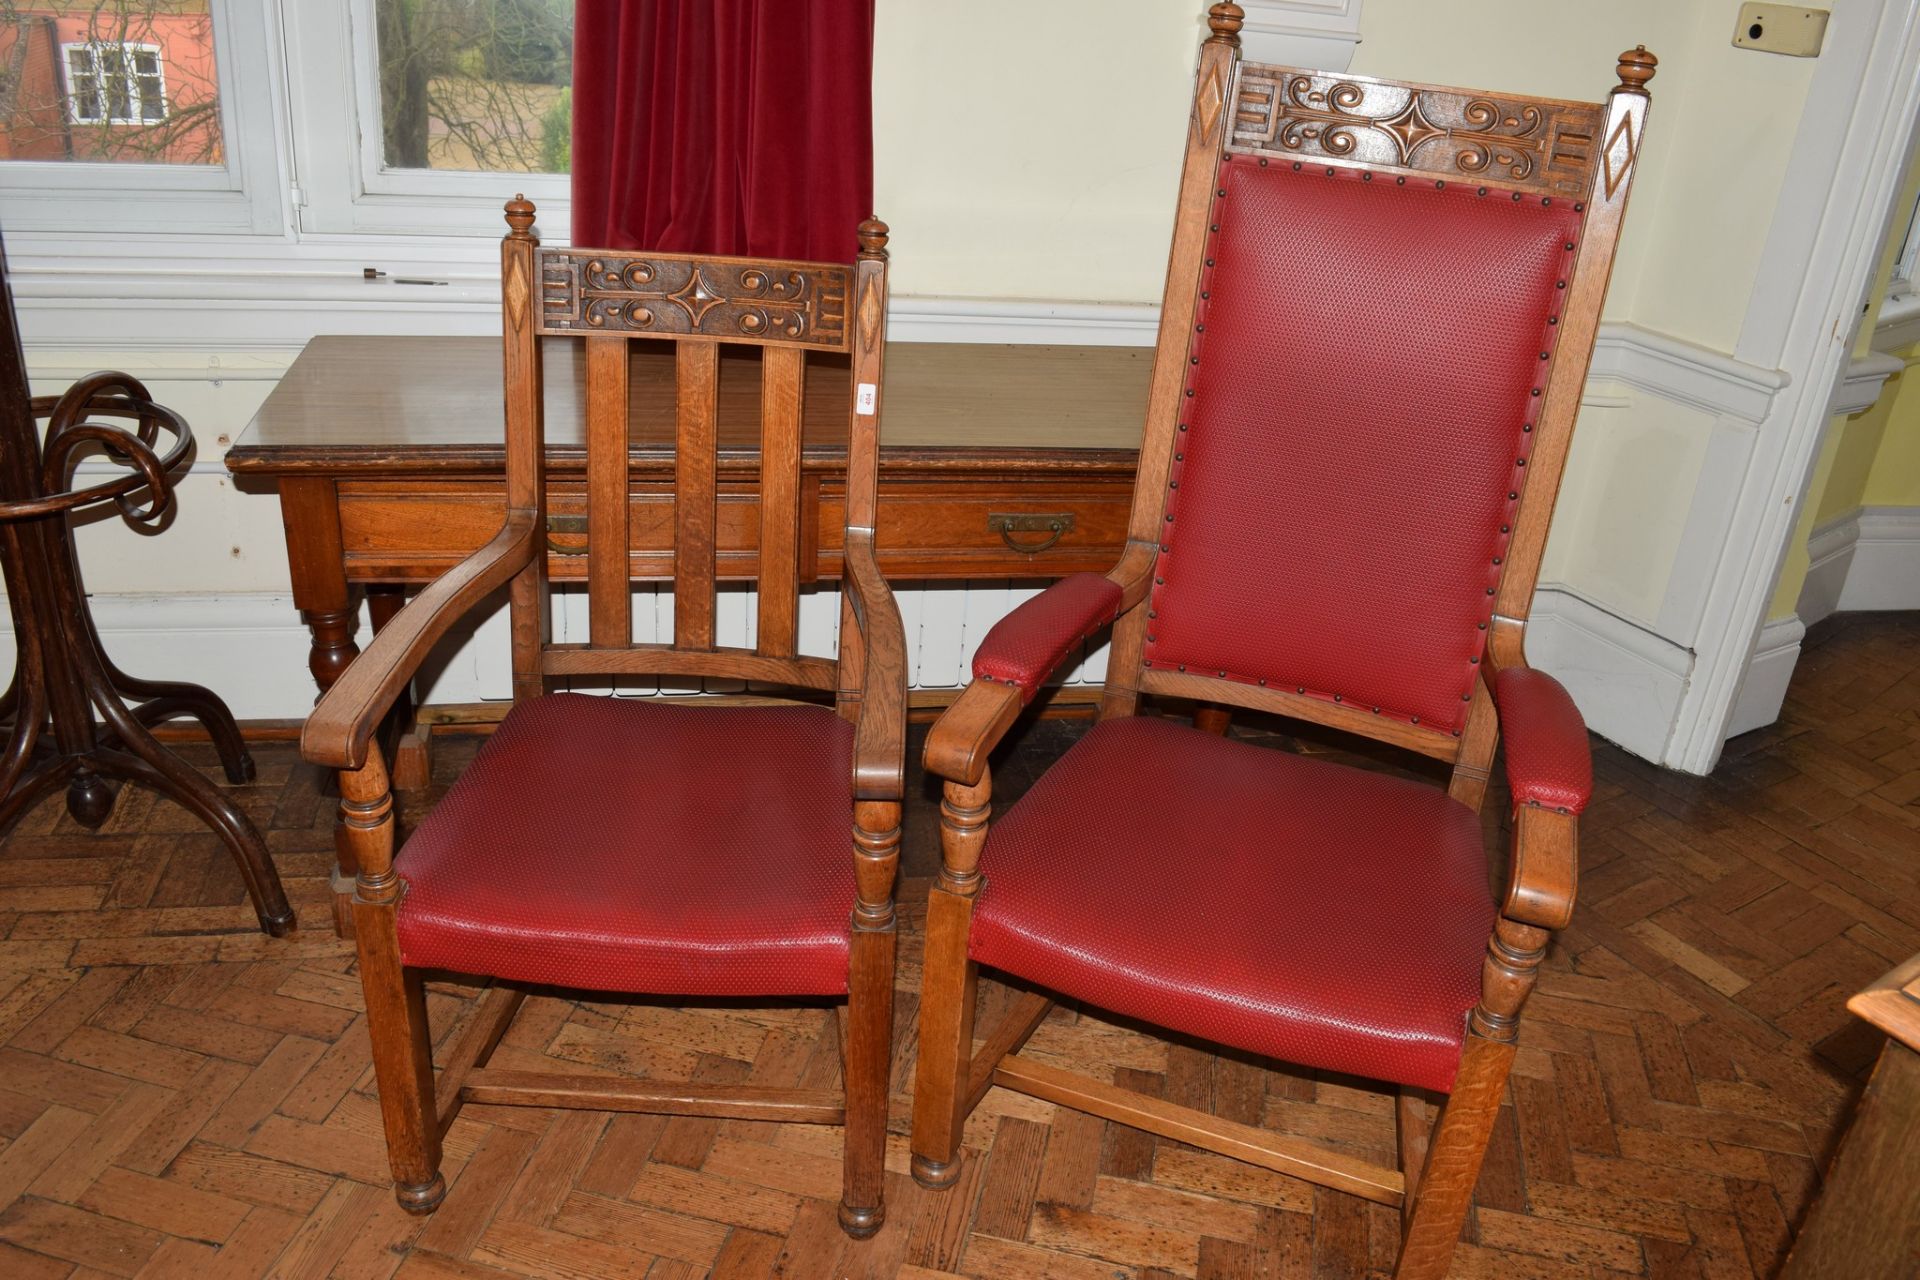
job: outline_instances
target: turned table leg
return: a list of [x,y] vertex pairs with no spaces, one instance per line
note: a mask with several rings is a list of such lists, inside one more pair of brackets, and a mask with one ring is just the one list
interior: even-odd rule
[[[308,667],[323,694],[360,652],[353,638],[357,625],[357,607],[346,574],[336,484],[325,477],[284,477],[280,483],[280,507],[286,534],[294,602],[312,635]],[[352,899],[359,868],[342,827],[335,823],[336,867],[332,877],[333,919],[337,937],[353,937]]]
[[[419,710],[409,686],[398,695],[383,727],[382,740],[392,762],[391,776],[395,790],[408,791],[426,787],[431,780],[430,729],[417,718]],[[404,606],[407,599],[405,586],[368,584],[366,591],[370,622],[376,635]]]

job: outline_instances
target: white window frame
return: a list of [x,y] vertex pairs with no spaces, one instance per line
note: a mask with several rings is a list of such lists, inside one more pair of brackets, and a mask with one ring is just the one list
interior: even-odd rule
[[[299,157],[298,222],[301,232],[324,235],[363,233],[402,236],[439,235],[499,237],[503,202],[521,192],[537,203],[544,237],[563,244],[570,221],[570,175],[560,174],[489,173],[388,168],[382,150],[375,0],[352,0],[331,4],[283,2],[296,153]],[[313,109],[328,101],[345,105],[339,112]]]
[[[154,233],[271,234],[285,227],[275,86],[280,60],[269,4],[215,0],[211,8],[224,163],[218,165],[67,161],[10,161],[0,165],[0,208],[10,241],[16,232],[116,233],[131,250]],[[60,69],[64,81],[68,68],[63,45]]]
[[[69,123],[142,126],[163,123],[169,118],[170,110],[165,77],[165,63],[162,47],[156,43],[136,41],[84,41],[64,43],[60,46],[64,97]],[[101,61],[101,52],[108,49],[119,49],[123,70],[121,78],[127,90],[126,98],[135,113],[125,117],[108,115],[111,99]],[[95,102],[100,114],[86,118],[78,114],[79,96],[75,91],[73,57],[76,52],[86,53],[92,64],[90,73],[96,83]],[[135,52],[152,54],[159,83],[159,114],[150,117],[144,113],[148,98],[140,91],[140,76],[134,69],[132,56]]]

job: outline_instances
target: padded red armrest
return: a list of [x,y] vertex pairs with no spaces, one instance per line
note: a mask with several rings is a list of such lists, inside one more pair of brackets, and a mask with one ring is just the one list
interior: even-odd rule
[[976,679],[1012,684],[1020,689],[1022,702],[1029,702],[1046,679],[1076,645],[1118,616],[1123,596],[1121,587],[1101,574],[1081,573],[1066,577],[1013,610],[992,627],[974,656],[972,670]]
[[1577,814],[1584,809],[1592,793],[1592,766],[1589,742],[1583,719],[1564,686],[1546,673],[1526,667],[1509,667],[1496,673],[1493,691],[1505,744],[1506,768],[1514,805],[1533,804]]

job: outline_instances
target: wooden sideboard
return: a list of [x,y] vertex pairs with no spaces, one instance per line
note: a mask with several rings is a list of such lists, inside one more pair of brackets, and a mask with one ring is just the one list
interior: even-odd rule
[[[319,337],[301,353],[225,458],[242,485],[277,488],[285,525],[295,602],[313,635],[309,669],[324,689],[354,657],[355,591],[366,589],[376,627],[398,609],[407,587],[429,582],[493,536],[504,512],[502,373],[497,339],[455,337]],[[1046,577],[1111,567],[1123,543],[1152,352],[1143,348],[895,343],[888,348],[877,534],[883,571],[895,579]],[[639,580],[671,576],[672,354],[665,343],[638,340],[632,351],[633,445],[632,575]],[[583,363],[573,340],[547,339],[545,413],[551,486],[550,575],[558,583],[584,576]],[[723,577],[751,577],[755,569],[758,355],[752,348],[727,348],[721,364],[719,568]],[[802,553],[820,579],[837,577],[849,390],[845,359],[809,357],[802,480],[811,495]]]

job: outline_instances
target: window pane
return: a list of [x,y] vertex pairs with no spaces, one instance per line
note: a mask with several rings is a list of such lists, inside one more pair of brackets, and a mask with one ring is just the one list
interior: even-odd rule
[[82,46],[67,49],[69,97],[72,117],[78,121],[96,121],[100,118],[99,89],[93,51],[90,47]]
[[0,0],[0,160],[115,162],[216,165],[224,162],[210,0]]
[[384,161],[388,168],[513,172],[567,172],[570,160],[570,100],[573,0],[376,0]]

